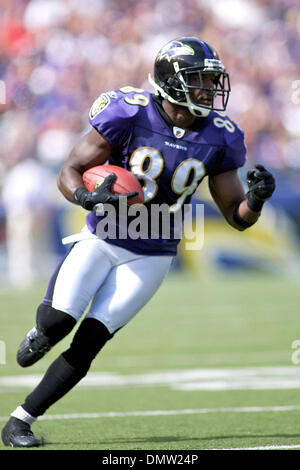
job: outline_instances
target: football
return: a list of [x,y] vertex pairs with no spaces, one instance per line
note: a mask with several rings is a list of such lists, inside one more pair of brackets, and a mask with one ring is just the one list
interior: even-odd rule
[[112,183],[111,190],[112,194],[124,194],[137,191],[138,195],[127,200],[127,205],[138,204],[144,204],[144,195],[142,187],[137,178],[134,174],[123,168],[115,165],[108,165],[99,165],[88,170],[83,173],[82,177],[85,187],[91,192],[101,184],[102,182],[109,174],[114,173],[118,178]]

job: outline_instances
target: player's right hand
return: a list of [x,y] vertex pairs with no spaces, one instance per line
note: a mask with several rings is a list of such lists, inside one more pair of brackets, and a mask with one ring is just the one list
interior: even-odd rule
[[117,178],[115,174],[111,172],[103,181],[93,192],[89,192],[85,187],[81,187],[77,189],[74,193],[74,200],[81,205],[84,209],[89,210],[93,210],[93,208],[99,204],[109,204],[118,205],[120,201],[120,198],[129,198],[137,196],[138,192],[134,192],[118,195],[111,193],[111,185]]
[[254,169],[248,171],[247,176],[247,181],[249,190],[258,200],[265,201],[271,197],[275,189],[275,180],[272,174],[261,165],[256,165]]
[[272,195],[275,189],[276,185],[275,180],[272,174],[261,165],[255,165],[254,169],[248,171],[247,176],[247,182],[249,190],[246,196],[248,201],[248,207],[256,212],[260,211],[265,201],[267,201]]

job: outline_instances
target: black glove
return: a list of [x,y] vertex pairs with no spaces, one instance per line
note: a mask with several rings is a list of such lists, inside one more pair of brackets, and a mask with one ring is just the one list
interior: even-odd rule
[[261,165],[255,165],[255,168],[247,172],[247,182],[249,189],[248,193],[246,194],[248,207],[255,212],[260,212],[265,201],[267,201],[272,195],[275,189],[275,180],[271,173],[267,170]]
[[103,181],[93,192],[90,192],[84,187],[77,188],[74,194],[74,200],[86,210],[93,210],[94,206],[100,203],[107,204],[112,204],[116,206],[118,205],[121,197],[125,198],[130,198],[138,195],[138,193],[134,192],[118,195],[112,194],[110,190],[112,184],[117,178],[115,174],[111,172]]

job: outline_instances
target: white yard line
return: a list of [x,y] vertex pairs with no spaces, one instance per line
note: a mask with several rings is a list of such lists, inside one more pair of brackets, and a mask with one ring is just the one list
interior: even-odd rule
[[[110,372],[90,372],[75,388],[82,388],[107,389],[141,387],[170,387],[174,390],[188,391],[205,390],[223,391],[228,390],[261,390],[284,389],[300,389],[300,371],[299,366],[292,365],[290,366],[275,366],[224,368],[215,368],[167,370],[161,370],[149,373],[124,375]],[[20,389],[31,389],[39,383],[43,376],[39,374],[27,375],[8,376],[0,377],[0,392],[4,393],[16,391]]]
[[[45,415],[40,417],[39,420],[55,420],[70,419],[115,418],[130,417],[163,416],[204,414],[213,413],[241,413],[264,412],[279,412],[300,411],[300,405],[288,405],[286,406],[261,406],[239,407],[217,408],[188,409],[168,410],[153,410],[139,411],[117,412],[89,413],[58,414],[52,415]],[[5,421],[9,418],[8,417],[0,417],[0,421]]]

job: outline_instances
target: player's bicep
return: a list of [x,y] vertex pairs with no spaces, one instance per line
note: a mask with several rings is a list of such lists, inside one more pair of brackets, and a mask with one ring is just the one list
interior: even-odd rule
[[92,128],[89,132],[78,141],[72,150],[66,162],[66,165],[71,167],[78,171],[82,174],[86,170],[95,166],[103,164],[107,161],[110,155],[111,151],[111,147],[109,143],[96,129]]
[[245,197],[243,186],[240,180],[236,169],[227,172],[212,176],[210,176],[209,181],[209,186],[211,194],[214,200],[222,213],[227,220],[231,219],[233,212],[236,207]]
[[77,188],[83,186],[82,175],[85,171],[95,166],[103,164],[108,160],[111,152],[111,146],[103,136],[99,132],[94,129],[92,129],[89,133],[82,137],[74,147],[62,168],[58,176],[57,183],[59,189],[62,193],[69,201],[74,202],[74,193]]

